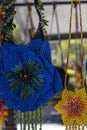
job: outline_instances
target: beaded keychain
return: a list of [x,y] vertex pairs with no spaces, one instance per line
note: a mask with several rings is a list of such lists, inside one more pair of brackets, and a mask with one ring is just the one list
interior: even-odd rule
[[[63,122],[66,128],[66,130],[84,130],[84,128],[87,122],[87,96],[86,91],[84,87],[84,69],[83,60],[84,56],[83,41],[82,24],[82,16],[81,5],[80,0],[71,0],[71,4],[70,17],[69,34],[69,38],[68,51],[66,67],[65,85],[65,88],[62,93],[62,97],[61,101],[58,102],[54,107],[60,114],[61,112]],[[79,8],[80,25],[80,39],[81,55],[81,64],[82,70],[81,68],[82,85],[81,89],[75,90],[75,92],[69,91],[66,86],[67,75],[67,71],[69,67],[69,62],[71,46],[71,36],[72,20],[72,12],[73,6],[75,3],[76,2],[78,4]]]

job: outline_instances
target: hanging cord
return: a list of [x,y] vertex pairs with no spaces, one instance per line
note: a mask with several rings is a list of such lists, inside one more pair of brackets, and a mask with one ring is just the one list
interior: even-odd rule
[[80,33],[81,41],[81,60],[82,72],[82,87],[84,87],[84,50],[83,43],[83,39],[82,26],[82,17],[81,4],[80,0],[79,1],[79,6],[80,18],[80,29],[81,35]]
[[38,15],[39,17],[39,23],[38,28],[36,32],[35,37],[39,37],[43,39],[45,39],[45,35],[47,35],[47,30],[46,32],[45,26],[49,25],[48,24],[48,22],[45,18],[44,12],[44,8],[41,0],[34,0],[35,7]]
[[42,105],[39,109],[39,120],[40,126],[39,130],[42,130]]
[[26,130],[26,113],[23,113],[24,125],[24,129],[22,130]]
[[[27,41],[28,28],[28,23],[30,16],[30,10],[26,9],[28,10],[28,14],[26,20],[26,25],[25,34],[24,32],[25,36],[24,39],[24,43],[28,42]],[[28,9],[28,5],[27,3],[27,7]],[[30,6],[30,5],[29,4],[29,6]]]
[[35,30],[32,17],[31,10],[32,12],[32,6],[29,2],[28,4],[28,11],[30,20],[30,24],[31,28],[29,29],[30,39],[32,40],[33,39],[35,34]]
[[[78,48],[77,45],[78,33],[79,29],[78,24],[78,11],[77,7],[78,3],[76,2],[74,2],[75,12],[75,22],[76,28],[75,41],[76,45],[75,43],[75,48],[76,58],[76,62],[78,61],[77,54],[78,56],[77,52]],[[77,64],[76,63],[76,65],[77,65]]]
[[28,130],[30,130],[30,122],[31,124],[30,117],[30,112],[27,113],[28,123]]
[[23,114],[24,113],[20,112],[20,130],[23,130],[22,123],[23,125]]
[[15,109],[14,112],[14,122],[15,126],[17,126],[18,120],[18,113]]
[[[24,41],[26,44],[27,40],[27,36],[29,33],[30,39],[31,41],[33,39],[35,34],[35,30],[34,26],[31,12],[32,12],[32,4],[28,2],[27,3],[27,8],[28,12],[26,20],[26,25],[25,36],[25,40]],[[30,22],[30,30],[29,28],[28,24],[29,25]]]
[[78,14],[78,2],[76,1],[74,2],[75,12],[75,18],[76,28],[75,41],[75,52],[76,56],[75,61],[76,69],[75,73],[76,79],[76,83],[77,89],[83,88],[82,87],[82,72],[81,69],[82,71],[81,64],[81,52],[82,54],[81,49],[80,43],[78,43],[78,40],[79,36],[78,38],[79,27]]
[[65,85],[64,85],[66,89],[67,87],[66,88],[67,79],[67,73],[68,69],[69,65],[68,67],[69,63],[70,51],[71,46],[70,41],[71,43],[71,32],[72,20],[72,11],[73,5],[73,1],[71,0],[71,7],[70,12],[70,16],[69,29],[69,36],[68,49],[67,60],[66,64],[66,68],[65,81]]
[[35,130],[37,130],[38,118],[38,112],[37,111],[39,110],[36,110],[35,113]]
[[69,67],[69,60],[70,56],[71,44],[70,45],[71,40],[71,36],[72,22],[72,10],[74,2],[78,2],[79,6],[80,20],[80,33],[81,43],[80,48],[81,46],[81,59],[82,73],[82,87],[84,87],[84,66],[83,62],[84,54],[83,43],[83,39],[82,26],[82,18],[81,9],[81,5],[80,0],[77,1],[71,0],[71,5],[70,14],[70,18],[69,31],[69,37],[68,50],[67,58],[66,69],[65,82],[65,89],[66,87],[67,75],[67,71]]
[[57,29],[58,39],[58,44],[60,48],[61,54],[62,66],[64,62],[63,60],[63,56],[61,44],[61,38],[59,29],[59,25],[57,11],[56,6],[56,2],[53,2],[53,7],[52,18],[51,22],[50,33],[49,39],[50,41],[51,31],[52,33],[52,28],[54,17],[55,14],[56,22]]
[[31,112],[31,124],[32,130],[35,130],[34,125],[34,112]]

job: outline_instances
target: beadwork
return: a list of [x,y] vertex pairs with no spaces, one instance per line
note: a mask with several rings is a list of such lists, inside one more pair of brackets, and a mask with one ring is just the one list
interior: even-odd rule
[[[21,88],[20,95],[23,99],[25,99],[30,95],[28,94],[32,94],[34,96],[36,89],[35,87],[37,83],[37,87],[38,86],[41,88],[43,85],[42,86],[43,82],[43,75],[39,72],[41,72],[45,69],[44,68],[40,68],[40,65],[35,63],[36,62],[29,61],[27,65],[26,64],[24,65],[21,64],[17,65],[16,66],[13,71],[12,73],[9,73],[5,76],[10,79],[10,81],[9,79],[10,83],[9,87],[10,91],[13,91],[17,89],[17,86],[18,88],[21,84]],[[32,84],[32,88],[31,86]]]
[[55,105],[55,109],[62,114],[62,117],[64,125],[67,126],[71,125],[75,123],[75,124],[83,126],[86,125],[87,121],[86,108],[87,110],[87,99],[86,90],[83,88],[81,89],[76,92],[69,91],[66,89],[65,88],[62,94],[62,100],[58,102],[59,103]]
[[[26,47],[23,45],[18,45],[12,44],[8,42],[4,42],[3,46],[1,48],[1,54],[5,54],[5,52],[8,53],[7,57],[6,59],[2,59],[2,61],[0,64],[1,73],[0,87],[0,98],[4,100],[8,107],[13,108],[17,110],[19,110],[23,112],[32,111],[34,111],[42,105],[40,104],[43,104],[47,102],[48,100],[54,96],[54,94],[62,90],[62,82],[59,74],[53,65],[52,66],[50,56],[48,42],[45,41],[45,46],[43,46],[43,41],[40,39],[36,39],[29,44],[31,45]],[[38,44],[40,46],[35,46]],[[3,49],[7,48],[6,49],[6,50]],[[36,53],[39,52],[41,53]],[[28,92],[29,89],[29,94]]]
[[[69,33],[69,38],[68,51],[66,67],[65,84],[65,88],[62,94],[62,98],[61,101],[60,101],[55,105],[55,109],[60,113],[61,113],[63,122],[66,127],[66,130],[80,130],[80,129],[84,130],[84,128],[87,122],[87,96],[86,91],[84,87],[84,62],[83,64],[84,58],[84,54],[83,41],[82,24],[82,16],[80,0],[71,0],[71,5],[70,16]],[[69,62],[71,46],[71,36],[72,20],[72,7],[79,5],[79,10],[80,26],[80,39],[81,55],[81,68],[76,68],[76,81],[77,79],[76,88],[77,86],[79,87],[75,89],[75,92],[74,92],[67,90],[66,82],[67,76],[67,71],[69,67]],[[79,89],[80,88],[82,89]]]
[[0,5],[0,46],[2,44],[5,39],[5,41],[9,41],[9,39],[11,39],[13,29],[16,27],[15,24],[12,23],[15,12],[14,7],[15,0],[8,0],[10,1],[4,0]]
[[0,46],[3,42],[3,7],[1,3],[0,6]]

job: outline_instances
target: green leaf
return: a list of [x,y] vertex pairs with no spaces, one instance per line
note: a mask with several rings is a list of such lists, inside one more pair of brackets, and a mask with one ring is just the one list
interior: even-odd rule
[[33,81],[31,79],[31,82],[30,82],[32,86],[32,93],[31,93],[33,97],[35,94],[35,85]]
[[20,72],[16,72],[18,73],[8,73],[4,76],[7,78],[14,76],[20,75]]
[[37,6],[37,8],[41,10],[42,12],[44,9],[42,2],[41,4],[40,2]]
[[44,19],[42,19],[42,23],[47,26],[48,26],[48,21]]
[[28,83],[26,83],[26,86],[24,82],[22,89],[20,96],[25,100],[29,95],[29,92]]
[[33,79],[40,88],[42,87],[42,83],[44,83],[37,77],[33,77]]
[[11,82],[8,88],[12,91],[16,89],[18,85],[18,82],[21,80],[17,79],[19,80],[15,80]]
[[42,71],[46,69],[45,68],[42,68],[38,69],[38,70],[31,73],[33,75],[37,74]]

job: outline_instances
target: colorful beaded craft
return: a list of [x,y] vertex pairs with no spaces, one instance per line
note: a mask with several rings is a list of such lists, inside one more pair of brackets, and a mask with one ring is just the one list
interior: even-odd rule
[[[50,51],[49,47],[48,42],[45,41],[44,43],[46,43],[44,47],[43,44],[43,40],[38,38],[33,41],[27,47],[23,45],[19,45],[17,46],[8,42],[4,42],[2,47],[0,48],[3,50],[2,53],[4,52],[4,49],[7,48],[8,52],[7,58],[2,60],[2,61],[0,64],[1,73],[0,88],[0,98],[2,98],[6,103],[8,107],[12,107],[23,112],[32,111],[34,111],[43,104],[47,102],[49,100],[47,99],[53,98],[54,94],[62,90],[62,82],[59,74],[55,68],[51,63],[50,54],[49,50]],[[38,51],[40,53],[37,53],[37,49]],[[36,45],[38,44],[39,46]]]
[[87,113],[86,115],[87,109],[87,96],[85,88],[83,88],[81,89],[76,92],[69,91],[66,89],[65,88],[62,94],[62,100],[58,102],[59,103],[55,105],[55,109],[62,114],[62,119],[65,126],[67,126],[71,125],[73,128],[73,124],[76,125],[78,125],[85,126],[87,122]]
[[[60,113],[61,113],[63,122],[66,127],[67,130],[80,130],[80,129],[84,130],[84,128],[87,122],[87,96],[86,91],[84,87],[84,66],[83,62],[84,56],[83,41],[82,26],[82,20],[81,7],[80,0],[71,0],[71,6],[70,17],[69,34],[69,40],[68,51],[66,67],[65,85],[65,88],[63,92],[62,93],[62,97],[61,101],[60,101],[56,104],[54,108]],[[77,65],[76,68],[76,78],[77,82],[76,83],[76,87],[75,92],[69,91],[66,86],[67,72],[67,71],[69,67],[69,63],[71,44],[71,36],[72,14],[72,7],[79,5],[79,10],[80,26],[80,39],[81,55],[81,68],[78,72]]]
[[6,0],[3,0],[3,2],[1,2],[0,7],[0,46],[2,44],[4,40],[6,41],[10,41],[10,40],[12,36],[12,32],[15,27],[16,27],[15,24],[12,23],[15,12],[14,8],[15,0],[8,0],[10,1]]

